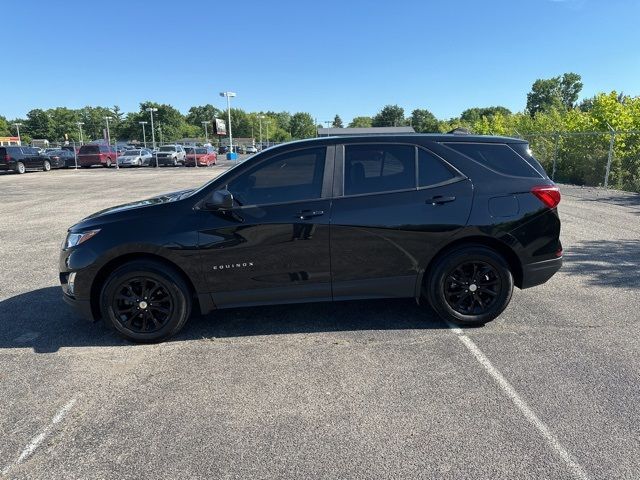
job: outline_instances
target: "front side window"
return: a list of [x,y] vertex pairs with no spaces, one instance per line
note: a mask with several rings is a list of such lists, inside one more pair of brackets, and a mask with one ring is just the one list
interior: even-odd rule
[[415,155],[415,147],[407,145],[376,144],[368,145],[345,145],[345,160],[344,195],[351,195],[376,193],[416,188]]
[[257,165],[230,182],[227,187],[239,205],[257,205],[289,202],[316,199],[321,197],[326,147],[300,150],[276,156]]

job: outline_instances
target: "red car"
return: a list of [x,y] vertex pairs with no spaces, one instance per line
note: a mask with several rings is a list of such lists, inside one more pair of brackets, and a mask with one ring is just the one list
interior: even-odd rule
[[93,165],[101,165],[106,167],[110,167],[116,163],[117,154],[113,147],[106,145],[83,145],[80,149],[78,155],[77,154],[78,164],[83,168],[87,168]]
[[185,166],[195,166],[195,160],[196,158],[199,166],[208,167],[216,164],[217,160],[217,155],[213,147],[185,147],[186,153]]

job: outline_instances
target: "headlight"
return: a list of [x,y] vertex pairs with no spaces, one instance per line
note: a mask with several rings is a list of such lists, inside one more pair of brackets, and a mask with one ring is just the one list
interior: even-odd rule
[[97,229],[95,230],[90,230],[85,232],[79,233],[69,233],[66,239],[64,248],[67,249],[78,245],[83,243],[91,238],[97,234],[101,229]]

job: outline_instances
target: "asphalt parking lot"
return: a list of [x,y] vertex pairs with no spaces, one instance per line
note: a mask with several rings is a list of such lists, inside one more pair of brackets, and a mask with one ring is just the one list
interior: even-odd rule
[[57,278],[58,252],[67,227],[98,209],[200,184],[224,170],[226,164],[210,168],[68,171],[0,175],[0,272],[0,476],[19,479],[100,478],[433,478],[449,479],[532,478],[638,479],[640,475],[640,195],[564,186],[560,208],[566,261],[563,270],[544,286],[515,293],[510,307],[498,320],[482,328],[454,330],[409,300],[354,302],[232,309],[193,319],[177,338],[163,344],[142,346],[127,343],[99,324],[91,324],[73,314],[62,301]]

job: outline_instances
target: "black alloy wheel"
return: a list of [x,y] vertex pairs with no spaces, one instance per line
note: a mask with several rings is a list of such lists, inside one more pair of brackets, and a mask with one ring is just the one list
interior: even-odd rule
[[186,322],[191,312],[191,297],[189,289],[181,275],[169,266],[153,261],[142,260],[128,263],[118,268],[110,274],[105,282],[100,295],[100,308],[102,317],[107,325],[114,328],[128,339],[139,342],[156,342],[171,336],[178,332]]
[[116,295],[112,297],[111,308],[119,322],[127,329],[136,333],[153,333],[158,331],[166,324],[174,309],[174,298],[169,292],[169,288],[163,282],[147,277],[134,277],[122,282],[116,289]]
[[500,293],[501,282],[497,272],[492,266],[484,262],[476,261],[462,263],[455,267],[445,279],[444,291],[447,302],[452,309],[464,315],[480,315],[490,310]]
[[508,264],[504,258],[496,251],[487,247],[478,245],[468,245],[459,247],[441,255],[431,268],[425,279],[424,291],[429,303],[439,316],[447,321],[465,325],[482,325],[495,319],[502,313],[509,303],[513,292],[514,280]]

